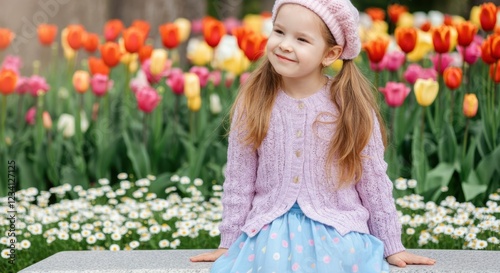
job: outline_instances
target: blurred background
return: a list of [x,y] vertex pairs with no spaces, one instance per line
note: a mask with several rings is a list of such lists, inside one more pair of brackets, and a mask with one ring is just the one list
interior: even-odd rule
[[[21,55],[27,64],[36,59],[43,61],[49,57],[38,44],[36,26],[42,23],[56,24],[61,29],[70,24],[82,24],[90,32],[99,33],[107,20],[116,18],[122,20],[125,25],[130,25],[134,19],[146,19],[153,27],[183,17],[191,20],[201,18],[207,14],[222,20],[229,17],[240,18],[249,13],[260,13],[264,11],[271,11],[274,0],[136,0],[91,0],[87,1],[67,0],[0,0],[0,27],[11,29],[16,34],[16,38],[11,46],[0,54],[4,56],[10,54]],[[407,6],[410,12],[436,10],[449,14],[459,15],[468,18],[472,6],[487,2],[483,0],[442,0],[438,1],[426,0],[406,0],[402,1],[386,0],[356,0],[352,3],[361,11],[369,7],[379,7],[385,9],[390,4],[396,3]],[[152,28],[150,34],[155,46],[161,46],[161,41],[157,28]],[[180,47],[181,56],[185,56],[185,48]],[[489,1],[500,6],[500,0]]]

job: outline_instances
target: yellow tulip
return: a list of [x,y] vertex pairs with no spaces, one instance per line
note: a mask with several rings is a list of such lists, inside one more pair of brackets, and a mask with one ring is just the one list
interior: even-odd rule
[[135,73],[138,69],[139,65],[139,63],[137,59],[137,58],[131,62],[130,63],[128,66],[128,69],[131,74]]
[[200,94],[200,81],[198,75],[194,73],[186,72],[188,73],[184,73],[184,93],[188,100],[198,96],[199,98]]
[[339,59],[335,60],[331,65],[332,69],[336,72],[338,72],[342,69],[343,63],[343,61]]
[[417,79],[417,80],[414,85],[414,91],[416,99],[419,105],[426,107],[432,104],[436,98],[439,90],[439,86],[438,82],[432,79]]
[[213,48],[208,45],[205,41],[197,38],[191,38],[188,43],[187,48],[187,57],[191,63],[197,66],[204,66],[212,60],[213,56]]
[[61,45],[62,45],[65,58],[69,61],[74,59],[76,54],[76,51],[72,49],[69,45],[67,41],[68,32],[69,32],[67,28],[64,28],[61,33]]
[[457,15],[453,15],[452,18],[452,23],[453,25],[457,25],[458,24],[466,21],[466,19],[461,16]]
[[150,58],[151,59],[150,70],[152,75],[158,75],[165,70],[165,66],[167,62],[168,54],[166,50],[162,48],[158,48],[153,50]]
[[263,19],[261,15],[253,14],[247,14],[243,19],[243,25],[248,27],[257,33],[262,33],[263,23]]
[[412,14],[408,12],[403,12],[399,17],[397,24],[398,27],[413,27],[414,25],[414,18]]
[[184,18],[177,18],[173,23],[178,26],[179,32],[179,40],[181,43],[187,40],[190,34],[191,28],[191,23],[188,19]]
[[220,69],[233,73],[235,75],[239,75],[246,71],[249,67],[250,66],[250,62],[248,58],[247,58],[242,50],[237,50],[235,54],[229,58],[225,59],[220,65]]
[[88,72],[83,70],[76,70],[74,74],[72,80],[73,85],[76,91],[81,94],[85,93],[88,89],[90,84],[90,76]]
[[421,60],[430,52],[434,49],[433,43],[432,41],[432,37],[430,33],[422,31],[419,30],[417,36],[417,42],[414,50],[408,54],[407,55],[407,59],[412,62],[417,62]]
[[475,25],[479,28],[481,28],[480,19],[480,6],[473,6],[470,12],[470,16],[469,20]]
[[470,118],[474,117],[477,113],[478,109],[478,100],[475,94],[471,93],[472,94],[466,94],[464,95],[463,106],[463,112],[466,117]]
[[454,27],[450,27],[450,52],[454,50],[458,42],[458,33],[456,28]]
[[190,111],[194,112],[198,112],[199,111],[201,107],[202,101],[200,96],[196,96],[194,97],[188,98],[187,105]]

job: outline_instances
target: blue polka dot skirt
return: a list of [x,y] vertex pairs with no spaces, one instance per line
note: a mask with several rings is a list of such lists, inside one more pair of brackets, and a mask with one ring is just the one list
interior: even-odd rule
[[211,269],[210,273],[282,273],[286,272],[337,273],[389,273],[389,266],[383,256],[384,247],[382,242],[372,235],[355,232],[351,232],[342,236],[332,227],[320,223],[311,219],[304,215],[297,203],[287,213],[273,221],[271,224],[264,226],[258,234],[251,238],[244,233],[234,242],[225,254],[215,261]]

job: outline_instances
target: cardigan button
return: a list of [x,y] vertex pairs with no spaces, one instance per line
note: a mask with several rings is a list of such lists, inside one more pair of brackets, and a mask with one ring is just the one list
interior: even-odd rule
[[304,103],[302,102],[301,101],[298,105],[299,110],[300,109],[303,109],[304,107]]
[[293,182],[297,184],[298,183],[299,183],[300,178],[298,177],[300,176],[295,176],[293,180]]

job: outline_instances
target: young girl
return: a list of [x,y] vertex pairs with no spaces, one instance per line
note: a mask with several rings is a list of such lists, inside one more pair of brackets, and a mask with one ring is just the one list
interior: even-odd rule
[[[190,261],[215,261],[211,269],[212,273],[247,272],[389,272],[389,263],[403,267],[407,264],[434,264],[435,260],[407,253],[401,242],[401,228],[392,195],[392,182],[388,179],[384,159],[385,134],[371,86],[352,60],[360,53],[360,42],[357,31],[359,14],[349,0],[277,0],[273,9],[274,29],[267,42],[267,52],[262,63],[241,89],[232,109],[226,176],[224,187],[222,220],[220,224],[221,242],[218,250],[192,257]],[[323,69],[338,59],[344,60],[343,68],[335,78],[324,76]]]

